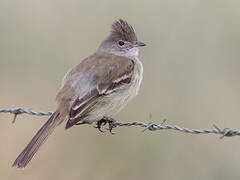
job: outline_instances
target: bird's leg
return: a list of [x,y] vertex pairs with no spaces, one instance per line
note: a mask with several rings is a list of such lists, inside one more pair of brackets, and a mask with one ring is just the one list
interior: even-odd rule
[[107,122],[109,126],[110,127],[106,130],[110,130],[108,131],[112,134],[114,134],[112,131],[114,127],[115,129],[116,125],[114,124],[116,121],[116,120],[110,117],[105,117],[105,119]]
[[114,134],[112,131],[113,128],[116,127],[114,124],[116,121],[115,119],[108,117],[103,117],[101,120],[97,121],[97,127],[100,132],[106,132],[104,131],[100,128],[108,123],[109,127],[107,130],[110,130],[108,131],[112,134]]
[[103,119],[102,119],[98,121],[97,121],[96,125],[98,125],[94,128],[97,128],[100,132],[104,133],[106,131],[104,131],[100,128],[105,125],[106,125],[107,122]]

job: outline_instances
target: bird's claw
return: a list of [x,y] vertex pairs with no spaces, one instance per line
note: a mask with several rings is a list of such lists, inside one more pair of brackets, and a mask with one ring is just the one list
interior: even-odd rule
[[103,133],[106,132],[102,130],[102,126],[105,126],[107,123],[108,125],[109,126],[107,130],[112,134],[115,134],[111,131],[114,130],[112,129],[116,127],[114,123],[115,121],[116,123],[116,120],[112,118],[106,117],[102,118],[101,120],[97,121],[97,124],[96,129],[97,127],[99,131]]

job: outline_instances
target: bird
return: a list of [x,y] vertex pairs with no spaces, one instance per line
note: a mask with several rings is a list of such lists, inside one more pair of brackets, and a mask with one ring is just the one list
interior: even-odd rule
[[116,121],[112,117],[123,109],[131,99],[138,94],[143,75],[143,67],[142,63],[138,58],[139,52],[139,48],[146,45],[146,44],[138,40],[134,29],[126,20],[120,19],[116,19],[112,24],[108,35],[100,44],[96,52],[84,59],[77,65],[69,70],[64,77],[62,81],[62,84],[56,96],[56,109],[54,112],[15,160],[12,167],[25,168],[39,149],[53,132],[56,127],[66,120],[67,121],[65,129],[68,129],[75,125],[88,124],[96,123],[99,130],[101,131],[102,124],[109,123],[109,127],[111,132],[113,122]]

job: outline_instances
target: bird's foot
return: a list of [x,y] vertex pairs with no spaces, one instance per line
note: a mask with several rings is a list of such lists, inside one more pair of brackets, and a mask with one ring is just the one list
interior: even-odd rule
[[114,119],[109,117],[105,117],[101,119],[102,120],[97,121],[97,124],[96,129],[97,127],[99,131],[104,133],[105,131],[102,130],[102,126],[105,126],[107,123],[109,127],[107,130],[110,130],[108,131],[112,134],[114,134],[112,131],[114,127],[115,129],[116,125],[114,123],[117,121]]

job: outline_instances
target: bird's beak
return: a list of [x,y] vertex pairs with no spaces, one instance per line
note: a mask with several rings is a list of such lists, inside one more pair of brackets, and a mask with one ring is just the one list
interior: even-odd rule
[[146,44],[142,42],[138,41],[135,41],[134,43],[134,47],[137,47],[146,46]]

